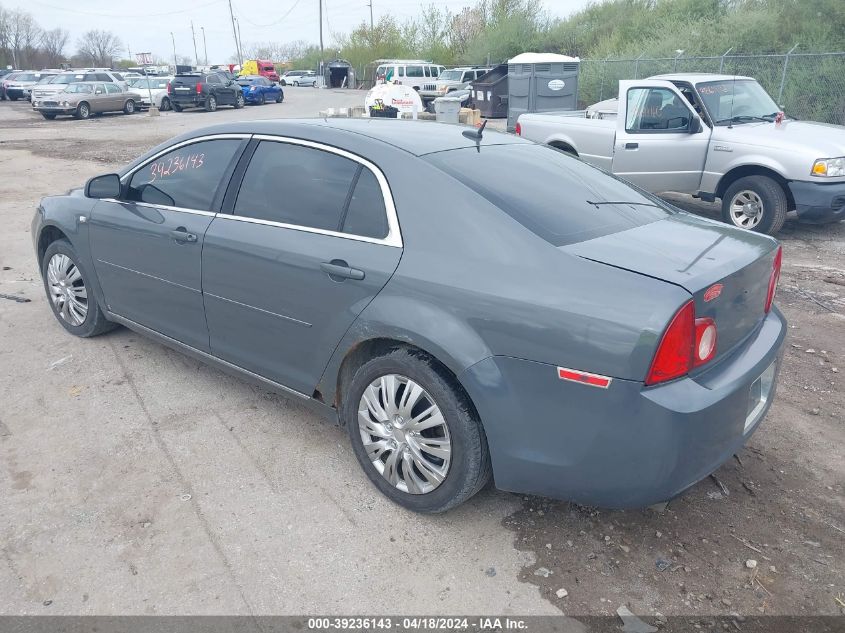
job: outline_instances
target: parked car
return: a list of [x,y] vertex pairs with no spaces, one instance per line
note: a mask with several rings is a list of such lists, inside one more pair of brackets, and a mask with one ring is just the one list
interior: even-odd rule
[[9,100],[14,101],[21,99],[29,100],[32,88],[44,79],[53,75],[52,73],[43,73],[39,71],[26,71],[9,75],[9,78],[3,81],[4,87],[4,93]]
[[0,76],[0,100],[7,100],[7,98],[5,90],[7,82],[12,81],[16,75],[23,71],[11,71],[6,73],[2,76]]
[[277,84],[262,76],[243,76],[238,79],[238,83],[241,87],[245,101],[249,103],[263,105],[268,101],[279,103],[283,102],[284,94],[282,88]]
[[168,94],[168,84],[174,78],[165,76],[143,77],[137,78],[130,78],[128,81],[130,89],[139,94],[141,98],[139,106],[143,108],[149,108],[151,104],[150,99],[151,95],[153,101],[158,109],[162,111],[169,111],[172,107],[171,100]]
[[313,71],[305,70],[291,70],[286,72],[280,77],[280,82],[282,86],[293,85],[293,82],[297,80],[300,77],[310,74],[314,74]]
[[31,94],[31,101],[41,101],[49,99],[66,88],[70,84],[80,82],[106,82],[113,83],[125,90],[128,86],[119,73],[104,69],[92,69],[66,71],[59,74],[47,84],[41,84],[33,87]]
[[490,71],[490,68],[480,67],[462,67],[443,70],[435,81],[423,84],[419,91],[420,97],[425,101],[431,100],[438,97],[443,96],[454,91],[467,89],[473,81]]
[[273,82],[279,82],[280,78],[278,73],[270,60],[245,60],[241,69],[239,76],[251,76],[256,75],[264,77]]
[[706,201],[721,199],[723,220],[738,227],[771,234],[780,230],[789,211],[795,209],[799,220],[815,223],[837,222],[845,218],[845,127],[791,119],[780,112],[780,108],[753,77],[704,74],[671,74],[644,80],[620,81],[617,115],[613,116],[613,103],[606,101],[588,119],[584,113],[556,113],[526,114],[519,116],[517,133],[529,139],[558,147],[653,192],[672,191],[691,194]]
[[[591,505],[635,508],[671,498],[703,478],[738,451],[758,427],[771,404],[787,325],[774,300],[782,253],[775,239],[690,215],[562,152],[510,135],[421,122],[372,119],[247,121],[194,130],[155,148],[119,172],[90,179],[84,190],[42,199],[30,227],[48,301],[60,325],[73,335],[91,337],[119,324],[276,391],[346,427],[356,456],[374,486],[395,502],[420,512],[440,512],[467,500],[491,478],[503,490],[565,498]],[[416,184],[422,180],[450,205],[432,205]]]
[[297,87],[302,86],[308,86],[315,87],[319,76],[314,71],[308,71],[304,74],[293,78],[292,85]]
[[126,114],[134,114],[141,100],[140,95],[134,92],[124,91],[116,83],[78,82],[66,86],[63,91],[43,100],[33,102],[33,108],[40,113],[46,119],[55,119],[57,115],[71,115],[79,119],[87,119],[90,115],[108,112],[122,111]]
[[233,105],[236,109],[244,107],[245,101],[241,88],[237,82],[224,76],[217,72],[211,72],[202,74],[177,74],[168,84],[168,95],[174,110],[180,112],[187,107],[201,107],[210,112],[216,111],[219,105]]
[[426,84],[439,77],[441,73],[445,70],[444,66],[420,60],[393,60],[379,65],[376,69],[376,84],[391,81],[412,87],[419,90]]

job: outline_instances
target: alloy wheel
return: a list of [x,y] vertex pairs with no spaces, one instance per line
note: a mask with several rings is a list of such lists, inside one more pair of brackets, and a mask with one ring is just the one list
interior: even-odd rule
[[423,387],[409,378],[396,374],[389,374],[376,379],[364,390],[358,406],[358,425],[364,449],[373,465],[389,484],[404,492],[412,494],[426,494],[437,488],[445,479],[449,469],[452,453],[452,444],[448,425],[435,401]]
[[80,270],[72,260],[65,254],[57,253],[50,259],[47,269],[47,275],[50,297],[60,317],[68,324],[77,327],[83,324],[87,316],[88,310],[88,296],[86,287]]
[[747,229],[751,229],[757,226],[763,217],[764,211],[764,206],[761,197],[755,192],[751,190],[743,190],[736,193],[731,200],[730,207],[730,216],[731,220],[736,226]]

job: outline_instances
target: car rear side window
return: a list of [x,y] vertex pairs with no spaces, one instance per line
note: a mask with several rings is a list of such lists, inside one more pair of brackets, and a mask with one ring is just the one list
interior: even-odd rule
[[135,172],[130,181],[126,198],[132,201],[206,211],[211,211],[214,198],[218,187],[241,142],[237,139],[221,139],[204,141],[184,146],[162,155]]
[[116,85],[112,83],[110,83],[105,85],[106,91],[109,93],[118,93],[122,92],[119,86]]
[[562,152],[546,146],[530,144],[508,144],[444,151],[428,155],[426,159],[476,192],[534,233],[557,247],[596,238],[660,220],[674,212],[656,197],[645,193],[604,172]]
[[380,186],[373,172],[362,166],[361,171],[351,197],[342,227],[343,232],[351,234],[379,239],[385,238],[388,233],[388,226],[383,194]]
[[105,73],[97,73],[96,76],[96,81],[109,82],[113,82],[112,77]]
[[324,230],[339,231],[351,184],[358,169],[358,163],[351,160],[323,150],[282,142],[262,141],[257,148],[246,171],[234,208],[235,215],[262,220]]

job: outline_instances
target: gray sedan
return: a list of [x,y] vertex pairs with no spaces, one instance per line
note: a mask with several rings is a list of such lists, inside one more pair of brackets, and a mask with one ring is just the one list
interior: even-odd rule
[[[440,512],[467,500],[493,478],[498,488],[614,507],[641,506],[671,498],[716,469],[748,440],[771,406],[787,323],[773,303],[782,254],[776,240],[687,214],[557,150],[507,135],[423,122],[332,119],[233,123],[194,131],[160,145],[118,172],[91,179],[83,190],[41,200],[31,231],[49,303],[60,325],[73,335],[89,337],[122,325],[227,371],[287,395],[348,429],[352,447],[367,477],[390,499],[417,512]],[[421,180],[447,204],[437,205],[418,193]]]

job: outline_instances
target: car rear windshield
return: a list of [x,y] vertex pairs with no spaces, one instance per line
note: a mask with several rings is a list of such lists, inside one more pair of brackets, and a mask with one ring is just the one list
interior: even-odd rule
[[657,221],[673,213],[670,207],[655,197],[640,191],[618,179],[567,154],[546,146],[529,144],[507,144],[458,149],[429,154],[425,158],[479,194],[537,235],[556,247],[584,241]]

